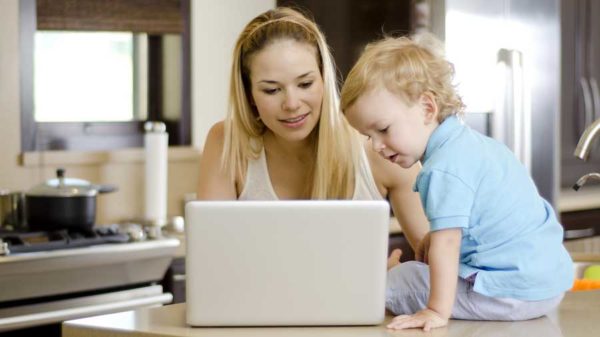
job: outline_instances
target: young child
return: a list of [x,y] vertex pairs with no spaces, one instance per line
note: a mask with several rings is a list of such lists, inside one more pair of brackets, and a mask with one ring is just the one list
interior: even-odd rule
[[542,316],[556,307],[573,283],[574,274],[572,262],[562,243],[563,231],[551,206],[539,194],[526,169],[504,145],[471,129],[463,124],[459,116],[464,107],[452,84],[453,68],[438,51],[441,43],[428,34],[411,38],[387,38],[369,45],[349,74],[342,89],[341,109],[352,126],[371,139],[374,151],[401,167],[408,168],[421,161],[422,167],[414,185],[432,228],[417,251],[426,254],[425,263],[410,262],[397,265],[388,271],[386,307],[398,316],[387,327],[394,329],[422,327],[426,330],[447,325],[448,318],[482,320],[524,320]]

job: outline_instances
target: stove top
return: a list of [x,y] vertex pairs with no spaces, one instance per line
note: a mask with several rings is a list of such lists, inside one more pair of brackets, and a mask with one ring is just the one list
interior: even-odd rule
[[49,231],[23,232],[16,232],[8,231],[0,232],[0,238],[2,242],[7,244],[8,254],[19,253],[34,252],[83,247],[108,243],[122,243],[129,242],[130,238],[129,234],[122,232],[118,225],[105,225],[103,226],[97,226],[91,229],[76,229]]

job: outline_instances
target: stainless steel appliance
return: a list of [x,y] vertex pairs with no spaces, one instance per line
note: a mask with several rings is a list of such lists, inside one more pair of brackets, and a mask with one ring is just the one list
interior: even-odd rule
[[447,57],[455,66],[458,89],[467,106],[466,121],[480,131],[504,142],[529,170],[542,196],[555,206],[559,184],[559,155],[558,128],[561,90],[560,81],[561,54],[560,35],[560,0],[431,0],[432,31],[444,39]]
[[168,238],[149,239],[145,236],[135,236],[142,241],[131,242],[131,235],[115,226],[97,226],[91,231],[66,230],[47,232],[0,232],[0,332],[49,324],[82,317],[133,309],[140,307],[171,303],[172,295],[164,292],[162,286],[158,284],[168,267],[179,244],[178,239]]

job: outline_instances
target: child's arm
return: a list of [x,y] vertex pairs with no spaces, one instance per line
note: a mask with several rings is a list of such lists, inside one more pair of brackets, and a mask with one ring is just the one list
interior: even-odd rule
[[424,331],[428,331],[432,328],[446,326],[451,314],[455,299],[458,276],[458,263],[462,233],[462,229],[458,228],[452,228],[431,232],[431,242],[428,255],[430,270],[430,294],[428,304],[426,308],[412,315],[402,315],[395,317],[387,327],[393,329],[399,329],[423,327]]
[[458,265],[460,246],[462,235],[462,229],[457,228],[436,231],[431,233],[431,242],[428,256],[430,268],[430,295],[428,304],[428,308],[436,312],[446,320],[450,317],[456,294],[456,289],[458,277]]

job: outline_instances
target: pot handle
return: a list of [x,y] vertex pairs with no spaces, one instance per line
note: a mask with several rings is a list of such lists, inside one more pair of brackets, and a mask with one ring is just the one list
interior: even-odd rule
[[97,188],[98,193],[103,193],[101,194],[108,193],[109,193],[117,191],[118,189],[116,186],[112,185],[104,184],[100,184],[102,185],[95,185],[96,190]]

